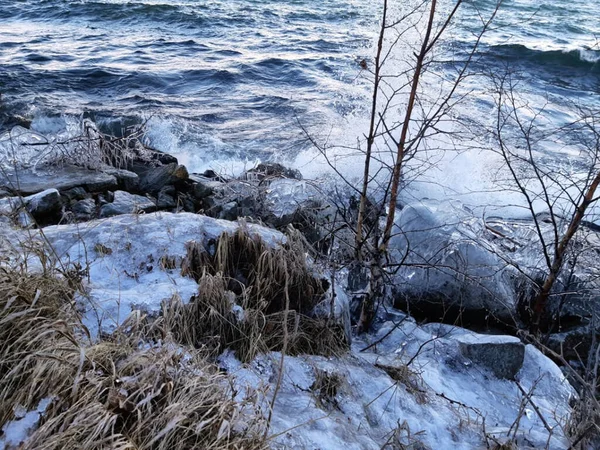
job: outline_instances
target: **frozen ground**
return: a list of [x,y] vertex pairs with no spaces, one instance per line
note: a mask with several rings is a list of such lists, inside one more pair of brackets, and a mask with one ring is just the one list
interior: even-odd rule
[[[526,346],[524,364],[514,380],[498,379],[486,368],[464,357],[459,348],[459,342],[476,342],[484,338],[464,329],[436,324],[420,326],[399,312],[375,334],[355,339],[350,353],[333,358],[313,356],[284,357],[283,370],[280,375],[281,354],[261,355],[248,365],[242,365],[231,352],[221,355],[220,364],[232,377],[238,398],[264,393],[265,415],[279,381],[280,385],[274,406],[270,434],[272,448],[335,450],[398,448],[461,449],[486,448],[486,443],[503,442],[514,439],[521,448],[542,448],[563,449],[568,447],[563,431],[570,413],[569,399],[575,394],[557,366],[531,346]],[[109,331],[124,320],[133,309],[158,310],[162,301],[176,294],[187,300],[197,291],[197,283],[180,275],[180,269],[161,268],[161,257],[183,258],[187,241],[215,239],[221,232],[234,232],[239,224],[191,214],[154,213],[142,215],[127,215],[76,225],[63,225],[44,228],[45,238],[63,262],[77,263],[90,270],[86,281],[87,295],[80,298],[87,326],[93,331]],[[27,434],[28,427],[35,426],[44,409],[41,404],[37,411],[24,411],[20,419],[6,425],[0,447]],[[0,223],[4,245],[23,248],[32,238],[40,238],[36,231],[15,231]],[[249,224],[249,229],[273,244],[284,240],[282,233]],[[387,335],[379,344],[370,345]],[[503,343],[505,337],[493,338]]]
[[[531,346],[526,346],[524,364],[514,381],[496,379],[489,371],[464,358],[458,351],[458,338],[480,339],[484,337],[463,329],[435,324],[419,327],[408,318],[379,344],[365,352],[360,351],[369,344],[364,340],[356,339],[350,354],[336,358],[327,358],[315,356],[285,357],[280,389],[275,402],[272,423],[273,448],[334,450],[398,448],[463,449],[486,448],[486,443],[506,442],[514,438],[520,448],[544,448],[563,449],[569,447],[562,430],[570,414],[569,399],[575,394],[557,366]],[[280,353],[260,357],[244,368],[230,353],[221,357],[221,365],[234,375],[241,396],[249,387],[268,386],[272,393],[279,378]],[[335,389],[321,390],[324,375],[337,380]],[[395,326],[390,322],[368,339],[374,342]],[[517,382],[530,397],[532,401],[525,401]],[[541,420],[536,410],[540,412],[549,428]],[[407,369],[406,364],[418,353]]]

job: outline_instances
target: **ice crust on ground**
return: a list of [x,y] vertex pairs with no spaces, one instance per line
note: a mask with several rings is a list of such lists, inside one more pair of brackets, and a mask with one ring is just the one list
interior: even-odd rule
[[[50,226],[43,229],[44,237],[40,236],[37,231],[19,233],[2,226],[3,233],[10,241],[13,246],[23,246],[33,238],[43,242],[48,241],[53,249],[50,254],[58,256],[64,266],[79,264],[82,269],[89,268],[89,277],[85,274],[84,279],[87,292],[78,299],[85,311],[84,323],[94,335],[100,330],[109,332],[122,323],[135,308],[150,312],[159,311],[161,302],[177,295],[187,302],[197,291],[199,285],[192,279],[181,275],[180,265],[174,270],[165,270],[160,266],[161,257],[170,257],[180,261],[186,254],[185,244],[193,240],[206,242],[211,239],[217,239],[222,232],[233,233],[241,226],[237,223],[189,213],[153,213],[136,215],[124,215],[78,224]],[[273,245],[286,239],[281,233],[257,225],[247,224],[248,232],[258,234],[264,241]]]
[[52,401],[52,398],[44,398],[39,403],[36,409],[31,411],[23,411],[15,410],[15,415],[18,419],[6,423],[2,428],[3,435],[0,438],[0,450],[5,450],[5,448],[13,448],[17,447],[26,440],[29,435],[38,425],[41,418]]
[[[381,343],[365,352],[361,352],[369,343],[362,339],[356,339],[349,354],[334,358],[315,356],[285,357],[281,387],[276,399],[271,427],[272,448],[333,450],[343,448],[349,450],[378,449],[394,440],[404,445],[423,443],[429,449],[462,449],[485,448],[483,418],[485,418],[485,431],[499,441],[506,441],[508,432],[518,416],[523,397],[516,382],[528,393],[533,388],[532,400],[554,432],[550,440],[550,448],[560,450],[568,446],[561,427],[565,425],[570,413],[569,400],[575,393],[557,366],[533,347],[527,345],[524,364],[515,381],[501,380],[461,356],[458,350],[458,336],[465,340],[490,339],[502,340],[507,337],[490,338],[459,328],[436,324],[420,327],[409,319],[401,324]],[[230,352],[221,356],[221,366],[235,377],[239,397],[251,387],[269,386],[272,394],[277,382],[281,355],[276,353],[259,357],[247,366],[240,364]],[[519,448],[545,448],[549,433],[529,402],[523,412],[517,434]],[[312,388],[317,373],[339,374],[341,381],[334,399],[327,405],[318,402],[318,395]],[[423,344],[422,352],[414,359],[404,381],[394,381],[382,367],[403,367],[417,352]],[[370,340],[375,341],[390,331],[395,325],[389,321]]]

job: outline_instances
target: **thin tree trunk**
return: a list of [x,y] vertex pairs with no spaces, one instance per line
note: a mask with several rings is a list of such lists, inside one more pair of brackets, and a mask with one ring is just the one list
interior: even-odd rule
[[589,187],[581,202],[578,206],[573,216],[566,232],[561,239],[556,249],[555,253],[549,273],[544,282],[540,291],[535,300],[533,309],[534,315],[533,330],[538,332],[542,317],[546,311],[548,300],[554,285],[562,268],[564,261],[570,242],[577,231],[589,206],[594,200],[595,193],[600,183],[600,170],[596,175]]
[[437,1],[432,0],[430,13],[428,21],[426,33],[422,45],[421,50],[417,57],[416,65],[409,98],[402,127],[400,139],[397,146],[397,152],[391,184],[388,215],[383,237],[380,248],[380,252],[385,252],[390,240],[394,224],[399,185],[403,166],[403,162],[405,155],[405,147],[415,102],[421,74],[422,74],[424,61],[429,49],[429,42],[434,21]]
[[364,175],[357,221],[356,238],[356,256],[358,261],[362,261],[363,231],[367,198],[367,194],[369,183],[371,156],[376,133],[376,128],[375,123],[377,115],[377,103],[379,90],[381,63],[381,57],[386,27],[387,9],[387,0],[384,0],[383,9],[382,22],[379,35],[377,51],[375,59],[374,76],[374,82],[369,132],[367,139],[367,144],[364,167]]

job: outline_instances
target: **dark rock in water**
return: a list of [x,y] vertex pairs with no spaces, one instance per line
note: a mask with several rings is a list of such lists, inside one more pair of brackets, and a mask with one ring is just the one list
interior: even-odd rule
[[145,173],[140,174],[140,182],[139,189],[143,192],[154,194],[158,193],[165,185],[173,185],[188,179],[189,175],[185,166],[179,165],[175,163],[170,164],[148,168]]
[[227,179],[218,174],[213,170],[209,169],[202,173],[203,178],[208,178],[213,180],[216,181],[223,182],[221,183],[227,182]]
[[287,178],[299,180],[302,180],[302,175],[299,170],[287,168],[279,163],[261,163],[255,168],[248,170],[242,177],[242,179],[263,181],[266,178]]
[[174,195],[176,195],[176,189],[172,186],[165,186],[159,191],[157,199],[157,207],[160,209],[172,209],[176,207],[177,203],[175,200]]
[[81,200],[85,199],[89,197],[89,195],[84,188],[80,187],[75,187],[61,192],[61,194],[71,201],[76,200]]
[[112,175],[96,171],[89,170],[74,166],[60,167],[42,170],[23,169],[16,172],[10,172],[5,176],[0,178],[0,188],[24,195],[34,194],[46,190],[50,186],[60,191],[67,190],[76,187],[82,187],[89,192],[100,192],[106,190],[115,189],[117,186],[117,179]]
[[525,353],[525,346],[520,342],[518,338],[507,336],[464,335],[456,338],[459,343],[459,348],[462,355],[470,360],[474,363],[483,367],[491,371],[497,378],[506,379],[513,379],[523,365]]
[[31,129],[32,120],[18,114],[2,114],[0,117],[0,129],[7,129],[5,130],[11,129],[16,126],[22,127],[26,129]]
[[124,214],[129,214],[143,212],[153,212],[156,208],[155,203],[146,197],[132,194],[122,191],[116,191],[114,194],[114,200],[110,203],[103,205],[100,210],[100,217],[109,217]]
[[150,165],[153,166],[173,164],[178,164],[177,158],[171,155],[149,147],[145,146],[138,141],[132,140],[130,144],[131,149],[135,156],[132,162],[129,163],[129,169],[137,173],[137,169],[143,169]]

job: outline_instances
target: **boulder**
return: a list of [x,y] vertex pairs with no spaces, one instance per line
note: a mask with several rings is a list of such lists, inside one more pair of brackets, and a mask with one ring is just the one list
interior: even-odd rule
[[[0,200],[0,215],[10,216],[14,215],[18,216],[18,223],[24,226],[29,226],[31,222],[28,213],[40,224],[46,224],[59,221],[62,204],[62,200],[59,192],[55,189],[48,189],[36,194],[22,198],[18,197],[7,197]],[[27,211],[23,211],[23,206]]]
[[10,191],[24,195],[36,194],[47,189],[51,186],[59,191],[63,191],[76,187],[81,187],[90,192],[98,192],[113,189],[117,187],[117,180],[115,176],[105,173],[73,166],[65,166],[54,168],[41,170],[23,169],[16,172],[9,172],[0,179],[0,189],[6,189]]
[[25,198],[25,204],[27,209],[36,220],[40,222],[48,222],[51,216],[59,212],[60,212],[62,204],[61,197],[57,189],[48,189],[41,192]]
[[465,334],[455,338],[459,344],[459,348],[462,355],[470,360],[474,363],[492,372],[497,378],[506,379],[513,379],[523,366],[525,351],[525,346],[518,338],[510,336],[499,336],[475,334]]
[[514,325],[514,302],[517,297],[516,290],[515,271],[510,271],[502,259],[492,251],[485,247],[478,228],[481,224],[469,216],[449,223],[444,219],[451,216],[439,205],[428,206],[420,204],[405,206],[396,217],[394,236],[390,242],[390,254],[397,262],[404,262],[395,275],[392,290],[395,306],[416,316],[433,321],[454,322],[458,320],[464,327],[483,327],[490,323]]
[[159,191],[157,199],[157,207],[160,209],[172,209],[176,207],[177,203],[174,197],[176,194],[176,189],[172,186],[165,186]]
[[76,202],[72,205],[71,209],[75,216],[79,220],[86,220],[90,219],[95,215],[96,209],[96,203],[92,198],[80,200]]
[[119,169],[112,167],[103,168],[103,172],[109,174],[113,176],[117,179],[118,187],[119,189],[130,192],[135,192],[138,190],[140,182],[138,174],[128,170],[123,169]]
[[223,182],[210,178],[203,176],[194,174],[189,176],[193,183],[194,182],[192,191],[194,196],[197,200],[203,200],[208,197],[213,195],[225,186]]
[[278,163],[259,163],[256,167],[245,172],[241,178],[247,180],[255,180],[262,181],[267,178],[287,178],[291,179],[302,180],[302,174],[296,169],[288,168]]
[[62,191],[61,194],[66,197],[69,201],[78,200],[82,200],[89,197],[90,193],[89,195],[84,188],[78,186],[67,190]]
[[107,203],[100,208],[100,217],[104,218],[113,216],[143,212],[150,212],[155,210],[156,206],[154,202],[146,197],[136,195],[123,191],[116,191],[114,194],[114,199],[111,203]]
[[189,175],[185,166],[179,165],[176,163],[170,163],[170,164],[147,168],[147,170],[143,173],[139,173],[140,179],[139,189],[143,192],[154,194],[158,193],[165,185],[173,185],[182,181],[188,180]]

